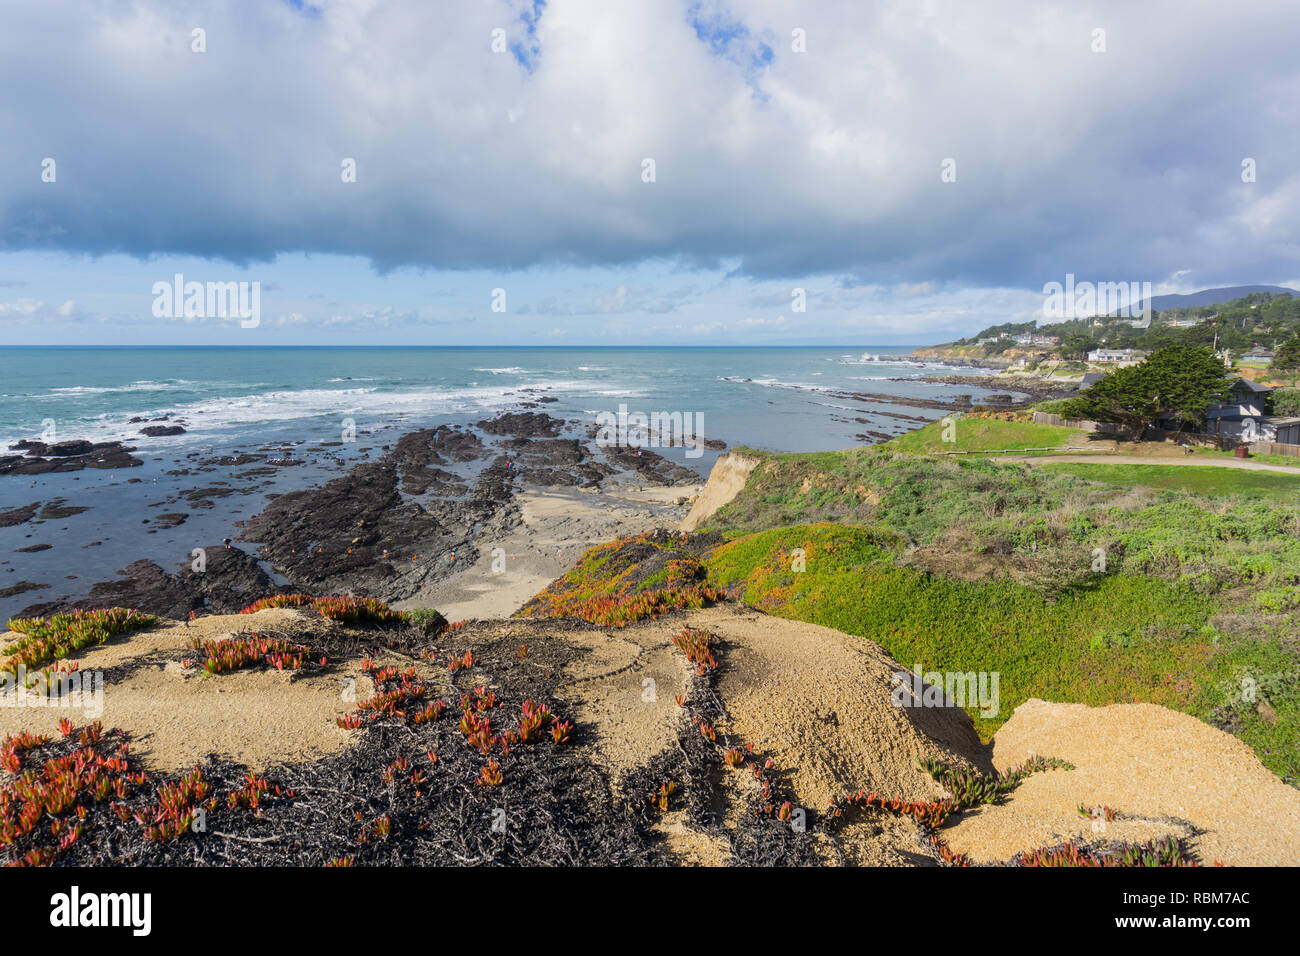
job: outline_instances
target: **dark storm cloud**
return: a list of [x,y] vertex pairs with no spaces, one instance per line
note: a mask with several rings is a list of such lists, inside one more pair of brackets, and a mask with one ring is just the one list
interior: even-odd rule
[[[381,270],[407,265],[458,269],[631,263],[660,257],[767,278],[841,272],[852,283],[927,281],[1034,287],[1065,274],[1156,280],[1189,268],[1201,279],[1296,276],[1300,205],[1299,62],[1300,8],[1286,4],[1113,3],[1081,11],[1074,3],[646,2],[257,3],[48,2],[8,6],[1,42],[0,248],[137,255],[192,254],[245,263],[292,251],[363,255]],[[194,28],[206,30],[206,53],[191,52]],[[357,182],[341,182],[341,163],[356,160]],[[956,182],[940,182],[944,160],[955,160]],[[56,182],[40,179],[46,157],[56,160]],[[1257,183],[1242,183],[1242,163],[1257,164]],[[641,180],[645,158],[655,160],[655,183]],[[806,53],[792,50],[794,31],[804,32]],[[492,50],[496,29],[506,38],[502,54]]]

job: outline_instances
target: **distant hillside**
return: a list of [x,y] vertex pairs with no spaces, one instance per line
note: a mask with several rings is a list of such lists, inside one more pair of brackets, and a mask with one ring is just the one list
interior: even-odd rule
[[1005,323],[988,327],[976,335],[913,352],[917,359],[979,363],[994,366],[1009,366],[1024,358],[1030,361],[1045,357],[1080,362],[1095,347],[1152,351],[1170,345],[1226,349],[1238,356],[1251,349],[1274,349],[1287,339],[1300,334],[1300,294],[1282,287],[1260,285],[1213,289],[1182,295],[1154,296],[1150,324],[1119,316],[1086,316],[1040,325],[1034,321]]
[[[1171,294],[1155,296],[1150,300],[1150,306],[1158,312],[1173,308],[1185,308],[1221,304],[1245,297],[1252,294],[1263,293],[1300,295],[1296,290],[1274,285],[1249,285],[1245,286],[1214,288],[1186,294]],[[1148,303],[1142,302],[1142,308],[1146,307]]]

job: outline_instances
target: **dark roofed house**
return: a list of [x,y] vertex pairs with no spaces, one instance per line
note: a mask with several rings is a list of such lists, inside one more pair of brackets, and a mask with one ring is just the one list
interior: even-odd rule
[[1275,421],[1267,415],[1267,397],[1274,389],[1238,376],[1231,384],[1229,397],[1225,402],[1211,405],[1206,414],[1206,432],[1231,441],[1277,441]]
[[[1291,419],[1279,419],[1268,416],[1268,396],[1274,389],[1238,376],[1231,381],[1229,397],[1223,402],[1212,404],[1206,411],[1203,429],[1197,429],[1228,443],[1261,441],[1280,442],[1290,440],[1277,437],[1280,423],[1286,425],[1282,430],[1288,435],[1292,434]],[[1164,419],[1156,423],[1158,427],[1168,430],[1189,430],[1185,424],[1171,419]]]

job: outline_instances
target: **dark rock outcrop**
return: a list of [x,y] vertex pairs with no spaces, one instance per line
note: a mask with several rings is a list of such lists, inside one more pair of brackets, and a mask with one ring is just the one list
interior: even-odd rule
[[118,572],[122,577],[116,580],[94,584],[88,597],[70,602],[49,602],[28,607],[21,612],[21,616],[47,616],[61,611],[119,606],[135,608],[168,618],[183,619],[191,612],[234,613],[261,597],[282,592],[260,566],[256,557],[239,549],[215,545],[205,549],[205,570],[195,571],[192,558],[183,564],[176,574],[169,573],[156,563],[148,560],[137,561]]
[[541,412],[512,412],[499,415],[493,419],[477,421],[476,425],[488,434],[497,435],[509,435],[530,438],[557,438],[566,423],[562,420]]
[[48,444],[44,442],[24,440],[10,446],[10,450],[27,451],[26,455],[0,456],[0,475],[35,475],[56,472],[78,471],[87,468],[107,469],[140,466],[143,462],[129,453],[136,450],[119,442],[92,443],[78,440]]

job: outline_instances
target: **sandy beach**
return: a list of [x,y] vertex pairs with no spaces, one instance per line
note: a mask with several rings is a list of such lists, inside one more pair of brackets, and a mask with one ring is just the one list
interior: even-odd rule
[[523,490],[516,495],[520,524],[494,541],[479,542],[480,558],[470,566],[393,605],[402,610],[434,606],[450,620],[507,618],[542,588],[569,569],[585,549],[605,541],[659,527],[677,528],[703,486],[656,487],[629,483],[608,490],[535,488]]

